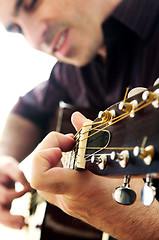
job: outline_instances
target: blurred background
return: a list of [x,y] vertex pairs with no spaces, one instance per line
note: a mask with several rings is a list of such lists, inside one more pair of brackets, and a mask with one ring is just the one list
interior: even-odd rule
[[[23,95],[30,90],[35,86],[41,82],[48,79],[51,70],[56,61],[55,58],[49,56],[45,54],[35,50],[30,46],[20,34],[10,33],[6,32],[4,28],[0,24],[0,135],[1,135],[6,119],[11,109],[18,99],[18,97]],[[14,239],[19,240],[25,239],[24,234],[22,231],[13,230],[0,225],[0,229],[1,239],[9,240],[10,238]],[[16,203],[15,201],[15,213],[22,213],[26,211],[28,207],[23,203],[26,201],[19,201]]]

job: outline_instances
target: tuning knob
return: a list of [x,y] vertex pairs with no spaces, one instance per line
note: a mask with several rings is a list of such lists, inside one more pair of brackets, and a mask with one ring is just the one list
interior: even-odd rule
[[123,150],[121,153],[117,153],[114,151],[112,152],[110,156],[111,160],[115,160],[115,161],[119,162],[120,166],[123,168],[125,168],[127,165],[129,158],[129,152],[127,150]]
[[142,97],[143,100],[148,102],[152,102],[152,105],[156,108],[158,108],[159,106],[159,89],[157,89],[153,92],[149,91],[148,90],[143,92]]
[[142,187],[141,196],[141,200],[143,204],[143,205],[148,206],[152,204],[154,200],[154,198],[156,194],[156,188],[153,186],[152,177],[150,174],[147,174],[145,183],[143,189]]
[[152,103],[152,105],[156,108],[158,108],[159,106],[159,89],[156,89],[154,92],[155,95],[155,99]]
[[133,88],[133,89],[129,91],[128,96],[128,98],[135,96],[140,93],[146,90],[146,88],[140,87],[135,87],[137,88]]
[[133,100],[133,101],[129,103],[127,102],[123,102],[123,101],[119,103],[119,107],[118,105],[119,110],[124,111],[127,113],[129,113],[130,117],[134,117],[135,113],[134,115],[134,110],[137,108],[138,104],[139,103],[135,100]]
[[147,90],[145,91],[144,91],[142,95],[142,99],[145,101],[149,101],[147,100],[151,101],[149,100],[154,100],[154,96],[153,92],[151,92]]
[[105,154],[101,154],[100,156],[96,156],[94,153],[91,158],[91,162],[94,163],[95,162],[101,170],[105,169],[107,162],[107,155]]
[[113,193],[113,197],[117,203],[124,205],[130,205],[134,203],[136,199],[136,195],[135,191],[130,188],[129,183],[130,180],[130,176],[128,175],[129,176],[124,176],[124,181],[122,186],[116,188],[114,192]]
[[111,111],[104,110],[106,111],[100,111],[98,115],[99,116],[97,117],[102,119],[102,122],[111,122],[112,120],[116,115],[115,110],[109,110]]
[[159,78],[157,78],[154,83],[154,87],[155,86],[159,84]]
[[155,152],[154,147],[153,145],[150,145],[145,148],[137,146],[134,148],[133,153],[135,157],[140,157],[142,160],[143,158],[143,160],[146,165],[150,165],[151,163]]

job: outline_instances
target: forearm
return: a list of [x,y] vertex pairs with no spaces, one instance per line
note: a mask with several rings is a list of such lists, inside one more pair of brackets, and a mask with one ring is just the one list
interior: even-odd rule
[[35,124],[28,120],[18,115],[14,114],[10,114],[6,122],[0,141],[0,156],[4,155],[11,156],[18,160],[19,162],[29,155],[41,140],[42,138],[42,131]]

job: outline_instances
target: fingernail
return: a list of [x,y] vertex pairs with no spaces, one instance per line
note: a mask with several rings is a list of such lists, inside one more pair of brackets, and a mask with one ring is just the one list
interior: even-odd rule
[[65,135],[69,137],[71,138],[74,138],[74,134],[70,133],[69,133]]

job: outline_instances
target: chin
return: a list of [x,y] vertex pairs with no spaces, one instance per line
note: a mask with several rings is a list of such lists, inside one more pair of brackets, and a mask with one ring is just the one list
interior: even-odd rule
[[78,67],[83,67],[88,64],[93,60],[96,55],[97,54],[90,54],[92,55],[88,55],[82,56],[74,61],[75,64],[73,65],[76,65]]
[[75,56],[70,55],[72,56],[63,57],[61,56],[57,58],[59,62],[61,62],[73,65],[77,67],[82,67],[88,64],[95,56],[96,55],[91,54],[93,55],[76,55],[76,57],[74,53],[73,55]]
[[59,59],[61,58],[57,59],[60,63],[61,62],[68,64],[73,65],[77,67],[82,67],[86,65],[87,63],[72,59]]
[[87,58],[83,59],[85,58],[74,59],[70,60],[72,59],[69,60],[71,61],[67,62],[77,67],[83,67],[89,63],[90,63],[90,62],[93,58],[94,57],[91,58],[87,59],[89,58],[85,59]]

